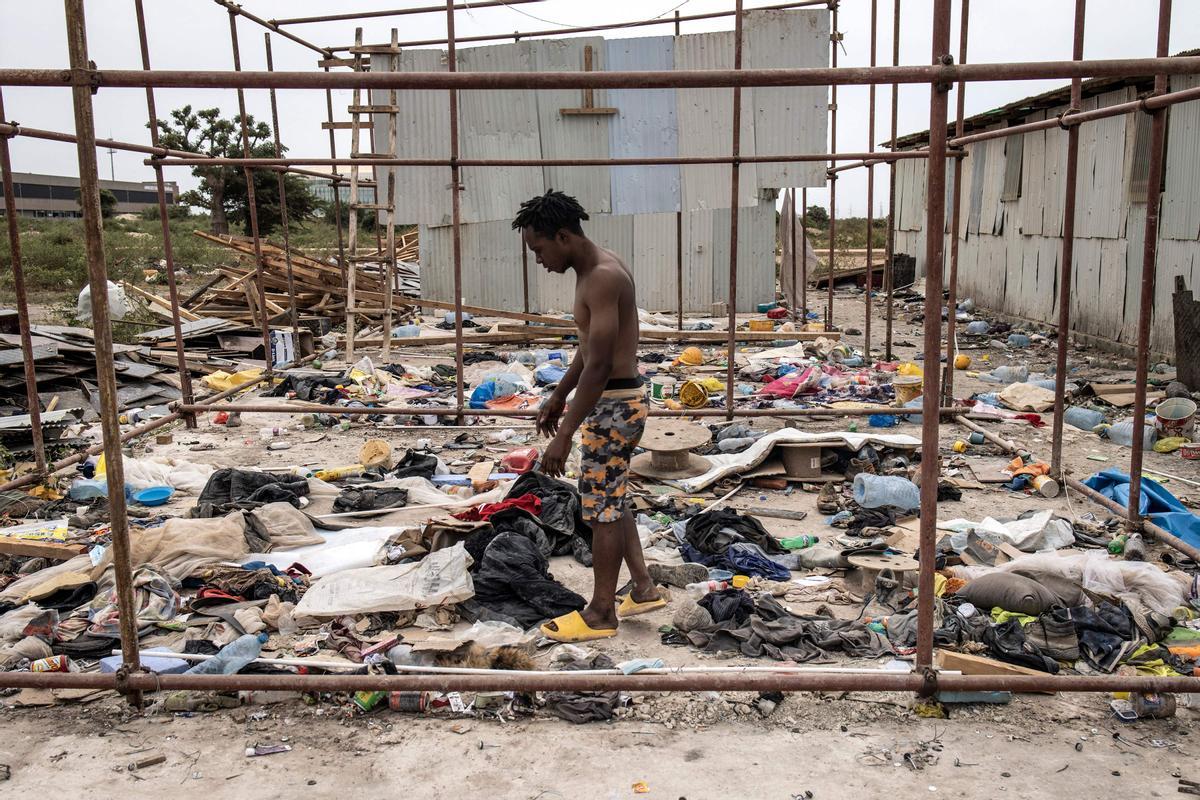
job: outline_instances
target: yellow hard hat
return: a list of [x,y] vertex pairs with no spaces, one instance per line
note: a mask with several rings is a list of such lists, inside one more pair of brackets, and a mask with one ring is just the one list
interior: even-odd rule
[[687,381],[681,386],[679,394],[679,400],[685,407],[692,408],[701,408],[708,404],[709,395],[707,390],[700,383],[693,381]]
[[701,366],[704,362],[704,357],[702,352],[699,347],[692,346],[685,348],[676,361],[678,363],[690,366]]
[[970,357],[964,354],[960,354],[955,357],[954,364],[955,368],[961,370],[967,369],[971,363]]

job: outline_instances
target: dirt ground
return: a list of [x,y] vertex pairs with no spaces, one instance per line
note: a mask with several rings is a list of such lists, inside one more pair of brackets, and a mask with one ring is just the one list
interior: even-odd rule
[[[1122,724],[1111,717],[1106,695],[1017,695],[1011,705],[954,707],[948,720],[921,719],[908,708],[908,695],[792,694],[766,719],[752,706],[753,694],[640,695],[612,722],[575,726],[557,719],[461,719],[382,712],[355,716],[344,703],[289,703],[186,716],[132,716],[112,693],[88,704],[0,710],[0,762],[12,768],[12,780],[0,784],[0,796],[28,796],[36,788],[84,798],[192,790],[212,798],[356,795],[372,797],[400,787],[411,797],[576,798],[635,798],[635,783],[646,782],[648,797],[743,796],[781,798],[1004,793],[1004,797],[1066,796],[1084,782],[1090,795],[1174,796],[1177,776],[1200,781],[1189,737],[1198,710],[1183,702],[1175,719]],[[361,442],[381,435],[400,451],[424,437],[443,445],[462,431],[377,429],[367,423],[343,432],[287,431],[288,450],[268,451],[257,429],[296,424],[285,415],[246,415],[242,429],[228,430],[203,418],[195,431],[176,426],[171,445],[136,444],[134,455],[166,455],[225,466],[320,466],[353,462]],[[746,658],[718,659],[661,643],[658,627],[671,622],[671,608],[626,621],[618,638],[593,645],[618,660],[660,656],[668,666],[760,664]],[[1072,491],[1052,499],[1016,494],[994,485],[938,507],[940,518],[1002,516],[1051,507],[1064,515],[1108,514]],[[836,533],[815,510],[815,494],[746,488],[730,500],[732,507],[769,506],[809,512],[805,520],[760,519],[775,536]],[[1129,450],[1068,426],[1064,444],[1065,463],[1080,479],[1108,466],[1127,469]],[[1199,499],[1200,463],[1148,451],[1144,469],[1176,476],[1165,484],[1178,497]],[[1053,363],[1053,345],[1034,346],[1018,355],[990,348],[966,351],[981,370],[1018,361],[1038,372]],[[1075,350],[1071,362],[1085,376],[1111,381],[1132,379],[1132,365],[1110,354]],[[1051,427],[987,424],[1049,461]],[[591,572],[565,556],[551,560],[554,577],[587,597],[591,591]],[[824,603],[838,616],[856,617],[861,607],[834,592],[787,601],[798,612]],[[908,360],[918,353],[922,329],[897,312],[895,354]],[[862,328],[862,295],[838,296],[836,318],[843,327]],[[292,752],[247,759],[242,752],[248,744],[290,743]],[[442,457],[497,458],[519,442],[506,442],[491,450],[446,452]],[[958,372],[957,396],[1000,388]],[[941,428],[942,455],[968,431],[948,423]],[[799,422],[804,430],[845,430],[845,419]],[[160,753],[166,762],[130,773],[124,765]],[[972,447],[965,459],[1001,457],[989,447]],[[883,315],[877,311],[872,328],[875,349],[882,341]],[[886,432],[920,435],[919,424],[904,423]],[[430,363],[430,354],[412,358],[398,350],[391,360]],[[836,663],[876,669],[892,659]],[[183,513],[193,499],[176,498],[167,513]],[[530,426],[508,425],[542,446]],[[764,418],[755,427],[778,427],[781,422]],[[847,335],[846,341],[861,347],[862,335]],[[428,512],[411,512],[414,523]]]

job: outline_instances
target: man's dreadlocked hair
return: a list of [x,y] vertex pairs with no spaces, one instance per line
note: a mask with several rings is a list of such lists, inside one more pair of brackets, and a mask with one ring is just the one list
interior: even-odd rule
[[550,188],[544,195],[536,196],[521,204],[519,212],[511,225],[516,230],[530,227],[543,237],[550,238],[554,237],[560,229],[565,229],[577,235],[584,235],[580,222],[590,217],[575,198]]

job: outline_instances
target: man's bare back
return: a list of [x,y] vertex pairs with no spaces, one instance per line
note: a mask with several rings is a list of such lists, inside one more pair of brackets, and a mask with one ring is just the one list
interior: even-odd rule
[[634,378],[638,376],[637,350],[639,333],[635,288],[631,271],[617,255],[606,249],[600,249],[604,257],[590,273],[577,277],[574,305],[574,317],[580,332],[581,347],[579,353],[585,362],[590,354],[588,343],[592,310],[590,304],[597,301],[596,293],[589,291],[589,287],[598,282],[611,282],[615,278],[620,278],[619,305],[619,334],[611,355],[612,365],[610,379]]

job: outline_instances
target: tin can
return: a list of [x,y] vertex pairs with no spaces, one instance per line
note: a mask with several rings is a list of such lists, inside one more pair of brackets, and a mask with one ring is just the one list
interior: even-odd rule
[[354,693],[352,700],[353,704],[363,712],[367,712],[372,710],[376,707],[386,698],[388,693],[383,691],[359,691]]
[[30,666],[30,671],[35,672],[70,672],[70,660],[68,656],[61,654],[33,661]]
[[1179,449],[1180,454],[1183,459],[1192,460],[1200,460],[1200,442],[1196,443],[1183,444]]
[[429,693],[420,691],[393,691],[388,694],[388,704],[391,711],[411,713],[425,713],[429,707]]
[[985,443],[986,439],[983,433],[979,432],[972,432],[968,439],[969,443],[975,445],[981,445]]

